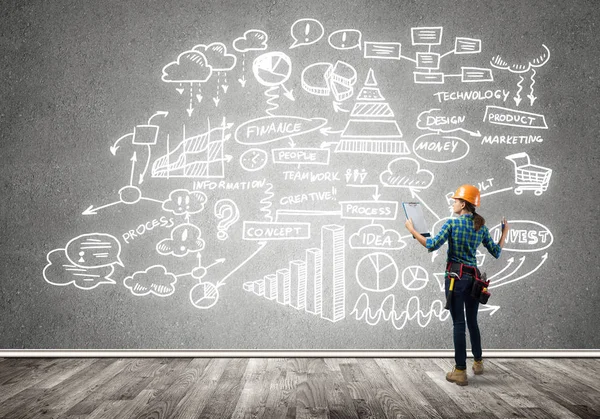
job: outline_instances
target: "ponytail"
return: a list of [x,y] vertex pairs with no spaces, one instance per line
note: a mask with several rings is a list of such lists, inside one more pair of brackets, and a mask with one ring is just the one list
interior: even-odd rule
[[474,227],[475,231],[478,231],[484,224],[485,226],[485,220],[481,215],[476,213],[476,211],[475,206],[470,203],[464,200],[465,204],[465,208],[473,214]]
[[473,212],[473,216],[474,226],[475,231],[478,231],[484,224],[485,226],[485,220],[481,215],[476,213],[477,212]]

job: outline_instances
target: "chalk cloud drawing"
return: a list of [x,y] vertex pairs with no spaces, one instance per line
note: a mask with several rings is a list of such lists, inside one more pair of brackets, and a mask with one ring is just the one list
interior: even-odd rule
[[234,68],[238,59],[235,55],[227,53],[227,47],[222,43],[216,42],[208,45],[200,44],[193,47],[192,51],[196,51],[202,54],[213,71],[228,71]]
[[171,232],[171,238],[161,240],[156,247],[157,252],[162,255],[171,255],[177,257],[182,257],[192,253],[200,252],[204,249],[205,243],[203,239],[201,239],[201,229],[192,224],[187,223],[176,226]]
[[160,297],[166,297],[172,295],[175,291],[175,285],[177,281],[177,277],[173,274],[168,272],[164,266],[158,265],[154,265],[143,271],[136,272],[131,276],[126,277],[123,282],[125,287],[130,290],[133,295],[140,296],[154,295]]
[[303,18],[305,19],[300,19],[294,22],[291,27],[291,35],[294,40],[293,44],[288,48],[291,49],[301,46],[305,46],[313,44],[319,41],[324,36],[324,29],[322,24],[317,20],[309,18]]
[[405,188],[415,190],[426,189],[433,183],[434,177],[433,173],[425,169],[421,169],[418,161],[414,159],[406,157],[400,157],[391,161],[388,165],[387,170],[380,174],[380,181],[384,187],[388,187]]
[[396,230],[390,229],[385,229],[383,225],[377,224],[372,224],[361,227],[357,233],[351,235],[349,242],[350,249],[369,249],[392,250],[399,250],[406,247],[406,242],[402,240],[400,235]]
[[205,193],[201,191],[190,191],[186,189],[177,189],[169,193],[169,198],[163,202],[162,209],[168,212],[171,212],[176,215],[183,215],[196,214],[204,210],[205,204],[207,201],[207,197]]
[[527,96],[530,101],[530,105],[532,107],[537,98],[534,93],[535,77],[536,73],[535,69],[543,66],[550,60],[550,51],[546,45],[542,44],[543,49],[539,55],[532,59],[528,59],[524,62],[519,63],[515,62],[509,63],[506,59],[499,55],[494,56],[490,62],[491,65],[496,68],[502,70],[506,70],[512,73],[519,74],[519,81],[517,84],[518,90],[513,98],[517,107],[520,105],[522,99],[521,94],[523,87],[522,85],[525,79],[521,74],[531,71],[529,92]]
[[261,30],[256,29],[252,29],[246,31],[243,36],[239,37],[234,40],[232,45],[235,50],[239,52],[245,53],[249,51],[255,51],[266,50],[268,46],[267,44],[268,38],[267,33]]
[[201,83],[207,81],[212,74],[212,68],[209,64],[204,54],[195,50],[190,50],[179,54],[176,61],[168,63],[162,70],[162,81],[169,83]]

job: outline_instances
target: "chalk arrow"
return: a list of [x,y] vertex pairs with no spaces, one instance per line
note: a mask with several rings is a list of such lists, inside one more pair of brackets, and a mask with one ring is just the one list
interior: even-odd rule
[[520,259],[520,262],[518,266],[510,273],[502,278],[501,278],[494,282],[496,282],[496,284],[502,282],[508,278],[516,273],[521,267],[525,261],[526,260],[526,256],[522,256]]
[[535,272],[544,264],[548,257],[548,253],[546,252],[542,257],[539,265],[531,271],[521,276],[499,284],[489,286],[488,289],[490,289],[494,288],[498,286],[502,286],[513,282],[518,281],[534,273]]
[[180,93],[178,94],[183,94],[184,90],[183,88],[176,88],[176,90]]
[[194,109],[191,105],[191,102],[189,108],[186,109],[187,112],[189,117],[191,117],[192,113],[193,113]]
[[151,116],[148,120],[148,125],[150,125],[150,122],[154,117],[159,116],[164,116],[164,117],[168,116],[168,112],[166,111],[157,111],[156,113]]
[[345,109],[341,107],[341,104],[335,101],[334,100],[333,105],[334,110],[336,113],[340,112],[344,112],[349,113],[350,111]]
[[242,85],[240,86],[245,87],[245,85],[247,81],[245,78],[245,76],[241,77],[243,78],[238,79],[238,82]]
[[490,281],[496,277],[500,276],[501,274],[509,268],[514,261],[514,257],[512,257],[508,259],[508,264],[501,270],[489,278],[488,278]]
[[500,306],[499,306],[487,304],[485,305],[480,305],[478,310],[480,313],[483,312],[489,312],[490,316],[491,316],[497,312],[500,308]]
[[95,208],[93,208],[93,205],[91,205],[81,214],[84,215],[96,215],[98,210],[106,208],[120,203],[122,201],[118,201],[116,202],[111,203]]
[[215,105],[217,108],[220,100],[217,96],[217,98],[213,98],[213,100],[215,104]]
[[289,139],[289,143],[290,147],[294,148],[296,145],[296,144],[290,136]]
[[93,205],[91,205],[81,214],[84,215],[95,215],[97,214],[95,209],[93,209]]
[[225,94],[226,92],[227,94],[228,87],[230,86],[226,85],[223,85],[221,86]]
[[513,98],[517,107],[518,105],[519,107],[519,105],[522,100],[522,98],[520,97],[515,97]]
[[332,128],[330,127],[324,127],[319,130],[321,134],[327,136],[330,134],[338,134],[343,132],[343,130],[332,130]]
[[225,159],[226,162],[230,162],[233,158],[233,156],[231,155],[227,155],[226,154]]
[[111,153],[116,156],[116,152],[119,148],[118,143],[124,139],[128,137],[133,137],[134,133],[129,133],[124,135],[118,139],[116,141],[110,148]]
[[459,128],[458,130],[467,133],[472,136],[475,137],[481,137],[481,134],[479,130],[475,132],[473,132],[463,128]]
[[295,98],[293,94],[293,89],[288,90],[283,84],[281,86],[285,93],[284,94],[289,100],[294,101],[295,101]]
[[321,143],[320,148],[326,148],[331,146],[332,145],[338,144],[338,142],[327,142],[325,141]]
[[537,97],[531,94],[528,94],[527,96],[530,100],[530,105],[532,106],[537,98]]
[[203,97],[201,94],[196,94],[197,101],[200,103],[202,101]]
[[206,265],[206,270],[207,269],[219,263],[223,263],[226,259],[224,258],[220,258],[218,259],[217,259],[211,264],[207,266]]
[[216,284],[217,288],[223,285],[225,285],[225,280],[229,277],[245,264],[250,260],[257,254],[266,246],[267,242],[265,241],[262,241],[258,242],[258,246],[259,245],[258,249],[228,274]]
[[130,185],[133,185],[133,176],[134,172],[135,164],[137,161],[137,152],[134,152],[132,158],[129,160],[132,162],[132,166],[130,180]]

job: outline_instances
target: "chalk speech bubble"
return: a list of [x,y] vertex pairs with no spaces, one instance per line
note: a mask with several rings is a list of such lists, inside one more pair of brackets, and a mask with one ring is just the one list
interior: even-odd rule
[[110,277],[114,271],[113,265],[109,266],[94,268],[86,268],[73,265],[67,256],[64,249],[56,249],[47,254],[47,259],[48,263],[43,270],[43,278],[50,284],[60,286],[72,285],[80,289],[87,290],[93,289],[102,284],[115,284],[116,282]]
[[331,47],[340,50],[347,50],[357,48],[361,49],[361,45],[362,35],[360,31],[352,29],[344,29],[333,32],[329,36],[328,41]]
[[321,23],[314,19],[307,18],[298,20],[291,26],[291,35],[295,42],[288,48],[291,49],[301,46],[310,45],[319,41],[324,36],[324,29]]
[[72,264],[79,267],[88,268],[97,268],[116,264],[124,266],[120,258],[121,246],[119,241],[112,235],[101,233],[91,233],[78,236],[68,242],[65,251],[67,257]]
[[251,145],[264,144],[308,133],[319,129],[327,123],[327,119],[317,117],[309,119],[300,117],[290,116],[267,116],[250,120],[239,125],[235,132],[235,138],[238,143],[246,145]]

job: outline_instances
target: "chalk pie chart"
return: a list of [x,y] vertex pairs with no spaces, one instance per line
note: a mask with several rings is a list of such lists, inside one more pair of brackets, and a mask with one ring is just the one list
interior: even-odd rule
[[396,285],[399,275],[397,266],[394,260],[388,254],[377,252],[365,256],[358,261],[356,269],[356,277],[359,284],[362,288],[368,291],[381,292],[388,291]]
[[404,288],[410,291],[417,291],[423,289],[427,285],[429,278],[427,271],[421,266],[409,266],[403,270],[402,275],[402,284]]
[[291,60],[285,53],[275,51],[261,55],[254,60],[252,68],[255,77],[262,85],[271,87],[279,85],[287,81],[290,76],[292,67],[291,64]]

